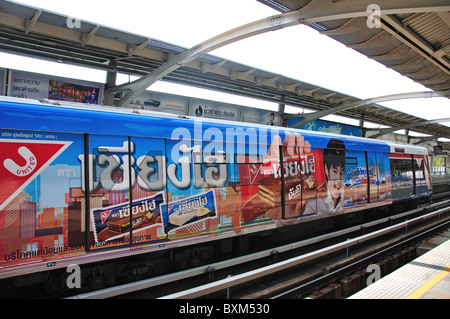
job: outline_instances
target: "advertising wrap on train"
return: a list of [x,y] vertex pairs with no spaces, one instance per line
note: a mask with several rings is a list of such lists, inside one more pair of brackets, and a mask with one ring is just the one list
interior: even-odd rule
[[[0,267],[8,267],[22,262],[43,261],[48,262],[104,248],[119,247],[156,244],[166,241],[192,238],[196,236],[213,237],[228,232],[239,234],[250,228],[275,226],[276,220],[294,218],[302,222],[305,207],[321,207],[310,202],[327,203],[332,199],[323,151],[329,138],[317,138],[316,146],[304,152],[286,152],[282,157],[269,153],[270,142],[276,138],[266,133],[258,136],[258,144],[211,141],[105,135],[89,135],[86,141],[84,134],[1,130],[0,172],[1,176],[0,213]],[[369,173],[363,170],[366,166],[366,157],[355,151],[347,151],[344,179],[335,183],[335,188],[339,188],[341,211],[366,203],[368,195],[363,186],[369,182],[365,176],[370,176],[370,182],[377,186],[377,191],[370,195],[372,199],[390,200],[390,192],[388,154],[378,153]],[[308,218],[320,218],[320,211],[309,213]],[[284,202],[286,209],[280,210]]]

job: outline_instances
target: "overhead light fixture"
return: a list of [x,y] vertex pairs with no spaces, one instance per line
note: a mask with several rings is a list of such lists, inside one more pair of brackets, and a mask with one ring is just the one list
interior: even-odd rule
[[292,10],[291,9],[283,5],[276,1],[272,0],[259,0],[257,1],[264,2],[270,6],[271,6],[284,12],[288,12]]

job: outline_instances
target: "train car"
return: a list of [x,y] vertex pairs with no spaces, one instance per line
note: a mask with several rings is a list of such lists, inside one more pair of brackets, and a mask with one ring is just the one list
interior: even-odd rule
[[[186,117],[141,110],[124,109],[51,101],[42,102],[16,98],[0,97],[0,186],[0,278],[21,278],[15,282],[19,286],[47,280],[49,271],[64,269],[73,264],[84,265],[126,257],[166,251],[175,247],[187,247],[298,224],[305,222],[391,204],[396,201],[429,198],[432,189],[426,148],[376,140],[278,127]],[[106,277],[109,270],[105,268],[98,272]],[[109,276],[112,284],[117,274]],[[109,273],[121,272],[116,269]]]

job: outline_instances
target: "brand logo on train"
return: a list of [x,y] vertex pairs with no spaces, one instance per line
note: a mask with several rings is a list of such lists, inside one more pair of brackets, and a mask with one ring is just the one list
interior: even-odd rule
[[102,212],[101,215],[101,222],[103,225],[108,218],[112,211],[113,210],[109,210],[109,211]]
[[200,105],[197,109],[196,107],[195,114],[197,117],[201,117],[203,114],[203,110],[201,106]]
[[1,149],[0,156],[0,187],[2,191],[0,193],[0,210],[3,209],[55,159],[72,143],[70,142],[65,142],[22,140],[0,140],[0,145]]

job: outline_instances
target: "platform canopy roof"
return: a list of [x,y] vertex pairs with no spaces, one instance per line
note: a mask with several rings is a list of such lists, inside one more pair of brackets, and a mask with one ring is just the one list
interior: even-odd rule
[[[281,12],[299,11],[303,13],[303,17],[309,26],[359,52],[406,76],[430,89],[439,91],[450,90],[450,2],[446,0],[383,0],[379,1],[335,0],[257,0]],[[361,15],[364,11],[368,12],[368,16]]]
[[[280,11],[280,15],[268,18],[269,23],[268,30],[276,30],[287,16],[295,18],[293,23],[303,23],[390,67],[435,91],[444,92],[446,97],[450,87],[449,70],[450,38],[449,5],[447,0],[378,1],[381,11],[380,19],[370,20],[374,23],[381,22],[381,28],[367,28],[367,17],[373,13],[366,11],[370,1],[328,0],[291,0],[281,1],[257,0]],[[200,48],[186,48],[159,40],[99,25],[94,22],[82,21],[74,28],[70,17],[49,11],[4,0],[0,0],[0,51],[116,72],[138,75],[143,78],[184,54]],[[161,80],[276,102],[318,111],[328,111],[334,114],[394,127],[406,127],[414,123],[414,131],[438,137],[450,137],[450,127],[434,122],[427,122],[420,118],[379,105],[376,101],[365,104],[360,99],[321,87],[207,54],[200,54],[191,60],[187,60],[163,76]],[[342,108],[342,104],[351,105],[351,108]],[[109,87],[110,92],[117,92],[116,88]]]

